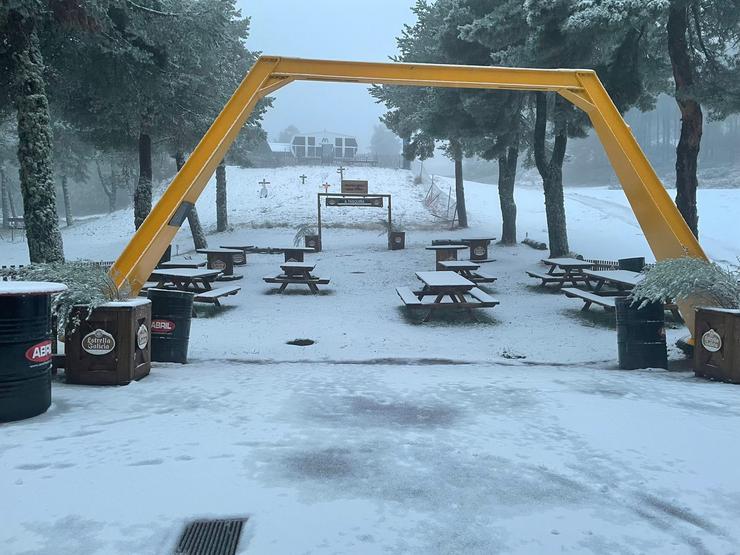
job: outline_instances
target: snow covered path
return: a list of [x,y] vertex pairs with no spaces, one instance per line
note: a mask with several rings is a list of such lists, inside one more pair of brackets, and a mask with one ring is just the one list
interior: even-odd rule
[[255,364],[246,360],[160,366],[142,382],[123,388],[91,388],[55,383],[55,405],[46,415],[2,427],[0,490],[5,507],[2,530],[5,554],[168,554],[186,520],[198,517],[249,515],[240,553],[508,553],[731,553],[739,543],[736,429],[740,418],[736,388],[661,371],[613,372],[591,367],[548,367],[513,362],[493,365],[297,364]]

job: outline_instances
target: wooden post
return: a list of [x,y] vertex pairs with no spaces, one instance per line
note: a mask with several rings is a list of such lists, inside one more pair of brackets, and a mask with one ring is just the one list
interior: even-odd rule
[[317,193],[317,207],[318,209],[317,214],[318,214],[317,218],[318,222],[317,223],[319,242],[320,245],[323,245],[322,235],[321,216],[321,193]]
[[390,246],[390,237],[392,229],[392,220],[391,195],[388,195],[388,242]]

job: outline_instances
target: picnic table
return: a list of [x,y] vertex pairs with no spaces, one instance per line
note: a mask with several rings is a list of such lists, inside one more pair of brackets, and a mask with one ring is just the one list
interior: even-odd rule
[[549,283],[556,283],[558,288],[562,287],[564,284],[569,283],[576,287],[578,283],[587,283],[588,279],[584,273],[584,270],[593,267],[593,263],[578,259],[565,257],[563,258],[553,258],[543,259],[542,262],[549,267],[548,271],[544,273],[533,271],[526,271],[528,276],[543,280],[541,284],[543,287]]
[[425,247],[425,249],[435,251],[436,255],[436,271],[443,271],[443,269],[439,263],[443,261],[448,261],[457,260],[457,254],[459,250],[463,250],[469,248],[465,245],[457,244],[440,244],[434,245]]
[[483,273],[478,272],[481,265],[471,261],[442,261],[438,263],[442,267],[443,271],[452,271],[457,273],[463,277],[477,284],[480,283],[491,283],[495,282],[497,278]]
[[473,238],[464,238],[460,240],[460,243],[467,245],[470,249],[470,260],[476,262],[487,262],[491,260],[488,257],[488,248],[490,244],[496,237],[475,237]]
[[241,251],[241,254],[236,254],[233,256],[234,264],[237,265],[247,265],[247,253],[251,251],[254,247],[254,245],[239,244],[239,245],[231,244],[233,245],[221,245],[220,247],[224,249],[235,250]]
[[241,288],[237,286],[227,286],[214,288],[213,284],[221,274],[220,270],[198,268],[194,269],[186,268],[175,268],[171,269],[155,269],[150,276],[150,282],[146,284],[144,289],[155,288],[171,288],[195,293],[194,302],[211,303],[220,307],[220,299],[224,297],[237,294]]
[[306,285],[312,294],[318,294],[319,290],[318,285],[325,285],[329,284],[330,280],[326,278],[319,278],[311,273],[315,268],[315,264],[311,264],[300,262],[289,261],[280,265],[282,273],[276,276],[267,276],[262,279],[267,283],[281,284],[277,292],[280,294],[291,284]]
[[[416,272],[416,276],[424,285],[421,290],[413,291],[407,287],[396,288],[397,293],[407,307],[431,309],[423,321],[429,320],[433,309],[463,309],[472,314],[472,308],[479,308],[494,307],[500,302],[476,287],[475,283],[452,271],[423,271]],[[426,297],[433,297],[432,302],[425,302]],[[465,295],[471,296],[469,300]]]
[[304,262],[304,253],[313,253],[317,251],[314,248],[290,246],[292,247],[279,247],[273,250],[284,252],[285,262]]
[[224,281],[242,279],[243,275],[234,274],[235,257],[238,256],[244,257],[243,251],[235,249],[219,248],[205,248],[196,250],[196,252],[207,255],[208,262],[207,265],[208,268],[218,270],[221,274],[218,279]]

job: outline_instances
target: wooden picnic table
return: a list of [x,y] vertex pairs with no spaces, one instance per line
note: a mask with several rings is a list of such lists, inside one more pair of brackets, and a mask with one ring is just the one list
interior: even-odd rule
[[443,271],[452,271],[457,273],[463,277],[477,284],[480,283],[493,283],[497,278],[478,272],[480,264],[470,261],[455,261],[442,261],[438,263],[442,268]]
[[285,262],[304,262],[304,253],[313,253],[317,251],[313,248],[292,246],[290,247],[279,247],[273,250],[283,251],[285,258]]
[[[396,291],[406,306],[410,308],[430,309],[424,320],[427,321],[431,316],[432,310],[440,308],[449,309],[463,309],[468,311],[472,317],[472,308],[494,307],[500,302],[476,287],[473,282],[452,271],[438,271],[436,272],[416,272],[416,277],[425,284],[421,290],[413,291],[407,287],[397,287]],[[434,297],[433,302],[424,302],[425,297]],[[472,300],[466,298],[465,295],[470,295]]]
[[533,271],[526,271],[527,275],[537,278],[542,280],[541,286],[550,283],[556,283],[558,288],[562,287],[566,283],[571,283],[575,288],[580,283],[587,283],[587,278],[583,272],[586,269],[593,267],[593,263],[574,258],[562,257],[564,258],[553,258],[543,259],[542,262],[549,267],[548,271],[544,273]]
[[173,268],[171,269],[155,269],[150,276],[150,280],[156,281],[156,288],[165,288],[169,285],[179,290],[195,292],[205,291],[209,291],[213,289],[213,284],[221,273],[218,269],[207,269]]
[[224,249],[235,250],[241,251],[241,255],[238,254],[233,256],[234,264],[237,265],[247,265],[247,253],[251,251],[254,247],[254,245],[238,244],[240,245],[233,244],[231,245],[221,245],[220,247]]
[[467,245],[470,249],[470,260],[476,262],[486,262],[490,261],[488,257],[488,248],[491,242],[497,238],[493,237],[473,237],[471,238],[464,238],[460,240],[461,243]]
[[220,270],[221,274],[218,279],[225,281],[239,279],[243,277],[242,275],[234,274],[235,256],[244,256],[243,251],[235,249],[217,248],[206,248],[202,249],[197,249],[196,252],[207,255],[208,262],[207,267],[210,269]]
[[466,245],[456,244],[444,244],[440,245],[433,245],[425,247],[426,250],[436,251],[436,265],[435,269],[438,271],[443,271],[443,269],[439,263],[445,261],[457,260],[457,252],[460,250],[464,250],[468,248]]
[[262,279],[267,283],[279,283],[280,286],[277,292],[281,293],[291,284],[306,285],[313,294],[319,294],[318,285],[326,285],[331,281],[328,279],[323,279],[316,276],[311,273],[315,269],[315,264],[311,264],[300,262],[289,261],[280,265],[283,272],[277,276],[271,277],[269,276]]
[[595,292],[601,291],[605,285],[614,287],[617,291],[623,293],[635,287],[644,277],[642,273],[625,270],[608,270],[604,271],[584,270],[583,273],[588,279],[588,286]]

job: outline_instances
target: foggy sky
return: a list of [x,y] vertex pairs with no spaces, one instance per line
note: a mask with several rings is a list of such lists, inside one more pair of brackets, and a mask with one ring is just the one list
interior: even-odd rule
[[[411,10],[414,0],[315,0],[311,1],[289,0],[238,0],[243,15],[251,17],[251,27],[247,45],[250,50],[260,50],[264,54],[308,58],[339,59],[365,61],[385,61],[397,51],[396,40],[404,23],[413,23],[415,17]],[[354,135],[358,138],[360,152],[368,151],[373,125],[378,124],[378,118],[385,110],[367,93],[367,85],[339,83],[317,83],[295,82],[275,93],[273,107],[266,115],[263,124],[271,139],[275,140],[282,129],[292,124],[304,132],[327,130]]]

